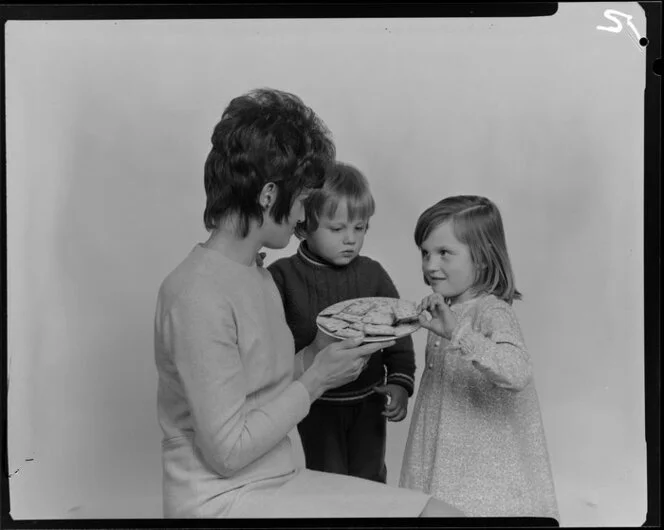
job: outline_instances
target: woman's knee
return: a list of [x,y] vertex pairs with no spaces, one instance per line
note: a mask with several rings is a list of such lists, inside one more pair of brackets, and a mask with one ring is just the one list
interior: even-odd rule
[[438,499],[431,498],[420,515],[420,517],[467,517],[462,511],[447,503]]

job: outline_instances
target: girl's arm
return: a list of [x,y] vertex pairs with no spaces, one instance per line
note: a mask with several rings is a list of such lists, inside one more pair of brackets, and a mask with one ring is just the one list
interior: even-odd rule
[[474,331],[470,321],[465,320],[456,327],[451,338],[451,346],[460,348],[462,355],[473,363],[473,365],[497,386],[508,390],[519,391],[524,389],[532,379],[532,365],[530,357],[526,349],[518,321],[512,307],[505,303],[487,308],[479,317],[480,331]]
[[249,409],[247,405],[248,384],[237,341],[236,326],[231,309],[226,302],[201,294],[176,303],[164,317],[165,337],[186,394],[195,427],[195,441],[209,465],[224,477],[231,476],[275,447],[308,413],[310,404],[310,393],[302,382],[294,381],[277,396],[260,407]]

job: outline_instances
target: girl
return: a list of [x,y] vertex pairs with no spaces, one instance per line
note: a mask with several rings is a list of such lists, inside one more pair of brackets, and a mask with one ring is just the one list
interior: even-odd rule
[[557,504],[531,363],[512,304],[522,296],[516,288],[507,250],[501,217],[498,209],[489,199],[476,196],[454,196],[440,201],[422,213],[416,224],[414,239],[421,251],[424,280],[434,292],[420,302],[420,310],[427,309],[433,318],[420,317],[422,326],[429,330],[426,351],[426,362],[415,404],[400,480],[401,486],[429,493],[454,505],[470,516],[525,516],[558,518]]

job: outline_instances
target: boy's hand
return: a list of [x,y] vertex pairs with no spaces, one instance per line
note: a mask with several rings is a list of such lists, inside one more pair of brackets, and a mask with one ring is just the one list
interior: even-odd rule
[[437,293],[433,293],[422,300],[418,306],[418,311],[427,310],[433,317],[429,320],[424,314],[420,314],[419,319],[421,326],[449,340],[457,324],[457,319],[449,307],[443,296]]
[[406,417],[407,413],[408,395],[406,389],[399,385],[393,384],[389,384],[382,386],[378,386],[373,389],[376,393],[388,396],[388,402],[386,405],[385,410],[382,414],[390,421],[397,422],[401,421]]

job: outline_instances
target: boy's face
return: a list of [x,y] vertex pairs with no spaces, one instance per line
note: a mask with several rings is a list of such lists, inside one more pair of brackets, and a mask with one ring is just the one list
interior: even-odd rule
[[369,220],[352,220],[348,219],[346,200],[341,200],[333,217],[321,216],[318,228],[307,235],[306,239],[309,249],[315,254],[336,265],[341,266],[349,264],[359,253],[362,248]]

